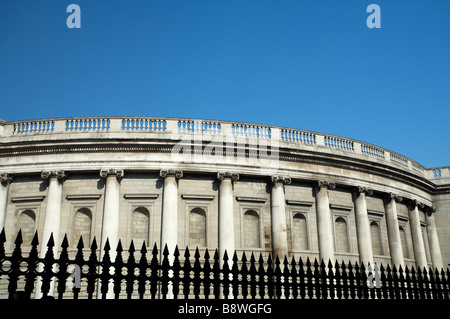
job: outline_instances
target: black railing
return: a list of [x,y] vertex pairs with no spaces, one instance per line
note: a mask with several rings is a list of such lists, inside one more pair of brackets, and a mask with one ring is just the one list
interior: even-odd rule
[[[38,255],[38,238],[36,232],[27,257],[22,254],[22,236],[20,230],[14,242],[15,246],[10,255],[5,253],[6,236],[3,230],[0,236],[0,296],[11,298],[33,298],[39,280],[43,297],[53,290],[51,298],[89,299],[110,297],[121,298],[179,298],[226,299],[230,297],[241,299],[444,299],[450,299],[450,270],[391,267],[382,265],[367,269],[363,264],[354,263],[314,261],[290,258],[272,260],[270,255],[264,259],[262,254],[255,256],[252,252],[249,258],[244,251],[239,259],[235,252],[230,260],[225,252],[222,262],[216,249],[212,255],[207,248],[201,256],[199,249],[195,249],[194,254],[187,248],[181,253],[178,246],[171,256],[166,246],[161,253],[155,244],[151,252],[147,251],[145,242],[140,250],[139,259],[135,259],[135,248],[132,241],[127,255],[119,240],[115,253],[115,258],[111,258],[111,249],[107,240],[102,252],[103,258],[99,261],[97,244],[95,237],[90,247],[89,256],[84,256],[85,251],[82,238],[79,240],[74,258],[69,258],[68,243],[67,236],[62,242],[58,259],[53,254],[55,244],[52,235],[48,241],[46,254],[42,259]],[[78,275],[67,271],[74,266],[79,270]],[[69,280],[78,277],[78,284]],[[1,285],[6,277],[7,285]],[[129,257],[124,261],[124,254]]]

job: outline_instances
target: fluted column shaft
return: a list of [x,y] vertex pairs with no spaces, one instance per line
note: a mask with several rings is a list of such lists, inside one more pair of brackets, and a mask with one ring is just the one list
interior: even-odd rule
[[10,184],[12,180],[12,176],[9,174],[1,174],[0,177],[0,232],[1,232],[5,225],[6,212],[7,206],[9,188],[9,184]]
[[401,201],[402,197],[392,194],[390,194],[385,200],[386,219],[387,225],[389,246],[390,250],[392,264],[404,267],[404,260],[401,240],[398,221],[396,201]]
[[318,182],[318,186],[316,190],[316,209],[318,233],[319,249],[319,258],[327,263],[330,259],[334,263],[335,256],[334,255],[334,241],[332,227],[332,221],[328,193],[328,188],[333,189],[335,188],[335,184],[326,182]]
[[355,211],[358,245],[358,249],[360,258],[360,262],[366,265],[366,268],[369,263],[372,265],[374,264],[371,237],[370,227],[367,209],[366,194],[371,194],[374,192],[370,189],[364,188],[359,186],[355,194]]
[[234,252],[235,248],[234,216],[233,205],[234,207],[233,194],[233,187],[232,182],[238,180],[239,176],[238,174],[227,172],[222,173],[220,172],[216,175],[220,181],[219,194],[219,251],[220,261],[222,264],[225,251],[230,258]]
[[286,221],[285,202],[284,184],[290,184],[292,179],[277,176],[273,176],[272,179],[271,204],[271,214],[272,236],[272,253],[275,260],[277,256],[282,263],[284,259],[288,254],[287,233]]
[[443,268],[443,263],[440,246],[437,231],[434,213],[436,208],[432,207],[426,215],[427,229],[428,238],[430,249],[430,251],[433,267],[439,269]]
[[411,229],[415,260],[418,267],[422,269],[427,267],[427,261],[425,247],[423,239],[421,226],[420,222],[419,211],[419,204],[414,201],[410,206],[409,214],[410,216]]

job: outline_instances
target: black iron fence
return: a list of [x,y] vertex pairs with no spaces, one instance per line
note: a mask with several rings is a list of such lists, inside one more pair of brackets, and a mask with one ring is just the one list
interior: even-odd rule
[[111,297],[116,298],[179,298],[226,299],[230,297],[241,299],[440,299],[450,299],[450,270],[426,269],[377,265],[366,267],[362,264],[354,263],[314,261],[290,258],[272,260],[271,255],[264,259],[262,254],[255,256],[252,252],[249,257],[244,252],[239,259],[235,252],[231,258],[225,253],[221,261],[217,249],[212,253],[206,249],[201,255],[198,249],[192,251],[187,248],[181,252],[178,248],[170,255],[166,247],[160,252],[156,245],[148,252],[144,243],[140,251],[139,258],[135,258],[135,248],[133,242],[125,253],[120,241],[115,250],[115,257],[111,258],[111,249],[108,240],[103,248],[101,261],[95,237],[88,251],[85,251],[82,237],[79,241],[73,258],[69,257],[67,236],[62,242],[58,259],[54,254],[55,244],[52,235],[47,244],[47,251],[44,257],[40,258],[37,250],[39,243],[36,233],[27,256],[22,253],[22,236],[19,230],[11,255],[5,253],[5,232],[0,233],[0,282],[5,283],[0,294],[8,298],[34,298],[36,287],[40,287],[43,296],[47,296],[51,293],[52,298],[90,299]]

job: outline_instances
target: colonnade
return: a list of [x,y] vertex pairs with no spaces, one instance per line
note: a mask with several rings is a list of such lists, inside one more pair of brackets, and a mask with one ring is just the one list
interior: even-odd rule
[[[438,268],[443,267],[433,208],[428,208],[416,201],[409,201],[411,230],[415,260],[418,267],[427,267],[426,251],[421,229],[419,214],[419,208],[426,210],[426,220],[430,251],[433,267]],[[109,169],[100,171],[100,176],[106,179],[105,184],[101,244],[102,249],[108,240],[110,248],[116,247],[119,239],[119,222],[120,180],[124,175],[124,170]],[[162,209],[161,247],[167,246],[172,253],[177,244],[178,222],[178,192],[177,179],[183,178],[183,171],[169,169],[160,171],[160,175],[164,180],[163,186]],[[219,218],[218,225],[219,253],[222,258],[225,251],[229,253],[235,251],[234,232],[234,206],[233,183],[239,179],[239,174],[232,172],[218,172],[217,177],[220,183],[219,190]],[[283,260],[288,253],[288,241],[284,185],[291,183],[291,178],[284,176],[271,176],[272,255]],[[333,182],[319,181],[315,185],[317,230],[320,260],[335,259],[334,237],[332,228],[333,223],[328,194],[328,190],[337,187]],[[48,180],[48,192],[41,243],[46,243],[52,235],[56,244],[59,240],[63,184],[68,175],[63,171],[53,171],[51,172],[42,172],[41,177]],[[353,187],[358,248],[360,261],[365,264],[374,263],[366,198],[366,194],[371,195],[374,191],[365,187]],[[385,194],[384,202],[391,260],[392,264],[404,266],[404,261],[397,215],[397,203],[403,199],[394,193]],[[10,174],[0,174],[0,230],[4,227],[8,199],[9,185],[14,179]],[[45,256],[46,245],[41,245],[40,257]],[[37,286],[36,298],[42,297]],[[110,255],[114,259],[115,249],[111,249]]]

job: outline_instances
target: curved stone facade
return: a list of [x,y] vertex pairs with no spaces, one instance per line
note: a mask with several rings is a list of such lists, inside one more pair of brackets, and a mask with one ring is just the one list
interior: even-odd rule
[[56,243],[66,234],[74,250],[80,236],[86,241],[95,238],[103,245],[108,237],[112,248],[120,239],[125,248],[133,240],[136,246],[142,243],[184,247],[217,248],[221,251],[254,251],[281,256],[296,256],[389,264],[446,267],[450,262],[450,177],[448,167],[428,169],[408,158],[383,148],[355,140],[314,132],[248,123],[168,118],[144,118],[111,117],[107,118],[69,118],[11,122],[0,122],[0,229],[4,228],[8,240],[7,249],[12,249],[15,236],[21,228],[25,246],[37,231],[42,244],[53,234]]

